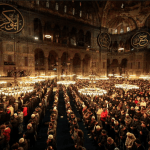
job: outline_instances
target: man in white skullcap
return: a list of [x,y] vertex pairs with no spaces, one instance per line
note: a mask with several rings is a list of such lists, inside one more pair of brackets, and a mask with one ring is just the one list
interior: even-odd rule
[[56,143],[54,137],[53,139],[53,135],[49,134],[51,135],[48,135],[48,138],[46,144],[47,142],[47,146],[53,146],[51,147],[55,150],[56,148]]
[[30,145],[31,147],[34,146],[35,142],[35,138],[34,135],[35,137],[35,132],[33,128],[31,123],[30,122],[27,126],[27,130],[23,136],[24,138],[30,141]]
[[28,143],[26,139],[22,138],[20,138],[19,141],[19,147],[21,147],[25,150],[28,150]]

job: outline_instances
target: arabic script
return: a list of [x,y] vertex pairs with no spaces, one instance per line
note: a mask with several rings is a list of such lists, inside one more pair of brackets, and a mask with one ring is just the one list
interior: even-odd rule
[[102,33],[99,37],[99,44],[101,47],[105,47],[105,48],[109,47],[111,40],[110,42],[110,38],[108,34],[106,33]]
[[149,35],[147,32],[142,32],[140,33],[139,33],[133,36],[132,41],[132,46],[136,48],[142,48],[148,45],[150,36]]
[[13,7],[10,7],[12,6],[5,4],[7,5],[2,4],[4,5],[0,5],[0,29],[4,31],[11,32],[19,32],[23,27],[23,18],[19,11]]

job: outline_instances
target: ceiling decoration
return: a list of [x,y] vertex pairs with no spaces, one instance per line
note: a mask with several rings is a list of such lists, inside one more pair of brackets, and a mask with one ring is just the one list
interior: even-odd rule
[[[132,30],[131,28],[132,31],[133,29],[143,27],[147,18],[150,14],[150,1],[114,1],[107,1],[103,9],[103,13],[101,23],[102,27],[111,28],[116,28],[122,24],[123,26],[127,26],[129,23],[129,26],[132,26]],[[121,7],[123,3],[124,5],[124,7],[122,9]]]

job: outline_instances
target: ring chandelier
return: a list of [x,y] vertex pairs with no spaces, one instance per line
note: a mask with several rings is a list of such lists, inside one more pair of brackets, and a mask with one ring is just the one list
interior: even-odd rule
[[117,88],[130,89],[138,89],[140,88],[136,85],[123,84],[115,84],[116,89]]
[[77,82],[73,81],[58,81],[57,84],[67,85],[65,86],[67,86],[71,84],[75,84]]
[[5,88],[1,88],[0,92],[1,92],[2,95],[11,96],[11,95],[14,96],[19,95],[23,93],[29,93],[33,91],[34,89],[34,87],[33,86],[27,87],[19,86],[21,87],[16,86],[12,88],[9,87]]
[[102,95],[107,93],[107,91],[100,88],[83,88],[85,89],[81,89],[78,91],[84,95],[94,96],[98,95]]

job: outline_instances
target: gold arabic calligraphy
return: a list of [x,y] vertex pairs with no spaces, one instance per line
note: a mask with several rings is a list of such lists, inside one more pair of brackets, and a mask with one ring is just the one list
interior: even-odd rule
[[145,35],[142,34],[140,34],[134,38],[133,41],[133,45],[137,47],[143,47],[147,45],[149,41],[148,42],[147,35],[143,34]]
[[103,47],[108,47],[110,43],[110,39],[107,34],[105,34],[102,36],[101,34],[100,39],[100,45]]
[[0,23],[0,28],[5,29],[7,31],[13,30],[18,31],[19,29],[19,23],[23,21],[21,20],[19,20],[19,14],[17,13],[18,14],[14,14],[18,11],[14,10],[6,10],[2,12],[3,17],[2,18],[0,21],[4,22],[1,24]]

